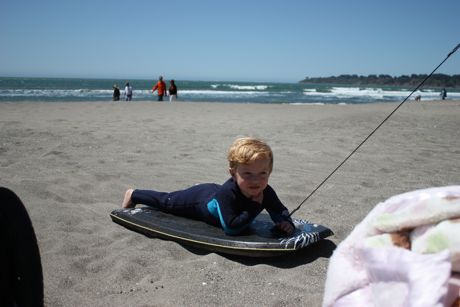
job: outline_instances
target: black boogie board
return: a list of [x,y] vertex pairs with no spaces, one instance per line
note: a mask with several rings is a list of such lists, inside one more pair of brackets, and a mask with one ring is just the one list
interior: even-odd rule
[[268,214],[260,214],[247,230],[242,234],[235,236],[226,235],[222,229],[207,224],[203,222],[164,213],[149,207],[126,209],[117,209],[111,212],[110,216],[113,221],[127,228],[147,235],[177,242],[213,252],[254,257],[266,257],[283,255],[306,247],[327,237],[333,235],[332,231],[327,227],[302,220],[293,219],[296,229],[292,235],[287,237],[278,231],[274,231],[274,225]]

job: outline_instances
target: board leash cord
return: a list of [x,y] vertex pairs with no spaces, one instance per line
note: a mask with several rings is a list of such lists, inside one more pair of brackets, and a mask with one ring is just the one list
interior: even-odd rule
[[346,162],[382,125],[410,98],[414,92],[415,92],[435,73],[439,67],[440,67],[446,62],[448,58],[456,52],[460,47],[460,42],[446,57],[428,76],[424,78],[416,88],[396,107],[377,127],[357,146],[334,170],[308,195],[288,216],[292,216],[324,183]]

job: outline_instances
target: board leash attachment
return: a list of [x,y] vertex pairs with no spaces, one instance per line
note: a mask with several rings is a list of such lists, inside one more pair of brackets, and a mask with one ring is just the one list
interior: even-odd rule
[[443,65],[451,55],[453,55],[460,47],[460,42],[446,57],[429,75],[422,80],[419,84],[400,104],[380,123],[361,143],[332,171],[329,175],[325,177],[321,183],[317,185],[315,189],[288,215],[292,216],[295,212],[299,210],[302,205],[336,172],[370,137],[398,110],[410,97],[415,92],[437,71],[437,69]]

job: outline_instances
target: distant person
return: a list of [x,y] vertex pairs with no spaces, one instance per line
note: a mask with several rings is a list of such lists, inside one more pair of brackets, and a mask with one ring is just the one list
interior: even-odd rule
[[160,76],[158,81],[154,87],[152,88],[152,92],[153,94],[156,90],[157,91],[158,99],[158,101],[163,101],[163,98],[166,93],[166,85],[164,81],[162,76]]
[[128,81],[125,86],[125,100],[127,101],[131,101],[132,99],[133,91],[132,87]]
[[445,88],[443,88],[440,94],[442,100],[445,100],[447,95],[447,92]]
[[176,100],[177,98],[177,86],[175,85],[175,81],[173,78],[171,81],[170,79],[169,96],[169,101],[171,102]]
[[113,101],[119,101],[120,99],[120,90],[117,84],[116,83],[113,87]]

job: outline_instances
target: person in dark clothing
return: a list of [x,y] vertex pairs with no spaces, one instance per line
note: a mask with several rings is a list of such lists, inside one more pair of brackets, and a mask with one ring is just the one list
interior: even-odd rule
[[176,100],[177,98],[177,87],[175,83],[175,80],[171,79],[173,80],[170,80],[170,86],[168,91],[169,95],[169,101],[171,102]]
[[236,139],[228,151],[229,171],[231,177],[222,185],[211,183],[200,184],[183,190],[171,192],[160,192],[152,190],[128,189],[125,194],[122,204],[122,208],[130,208],[138,204],[142,204],[156,208],[165,212],[202,221],[212,225],[222,227],[225,233],[231,235],[237,235],[246,229],[263,209],[267,210],[271,218],[278,228],[288,234],[294,233],[294,227],[287,208],[281,202],[272,187],[268,185],[268,180],[273,168],[273,154],[269,146],[262,141],[254,138],[246,137]]
[[442,100],[445,100],[447,95],[447,92],[445,88],[443,88],[440,94]]
[[119,87],[115,84],[113,87],[113,101],[119,101],[120,99],[120,91]]

